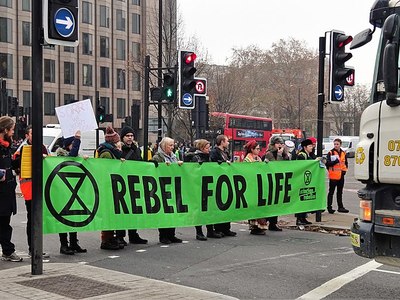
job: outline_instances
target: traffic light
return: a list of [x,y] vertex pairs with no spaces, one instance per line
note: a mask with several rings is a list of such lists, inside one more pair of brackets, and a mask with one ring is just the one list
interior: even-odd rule
[[105,122],[106,115],[105,111],[105,107],[102,105],[98,105],[96,112],[96,119],[98,123],[102,123]]
[[338,31],[331,31],[330,54],[330,71],[329,100],[333,102],[340,102],[344,100],[344,85],[354,85],[354,69],[350,67],[346,67],[345,64],[352,56],[352,54],[345,52],[345,46],[353,40],[352,36],[346,35],[342,32]]
[[16,116],[17,114],[18,107],[18,103],[19,103],[17,98],[15,97],[8,96],[8,115],[11,116]]
[[79,44],[78,38],[79,22],[79,0],[43,0],[43,21],[44,39],[47,44],[75,47]]
[[169,72],[171,73],[164,73],[163,76],[163,82],[162,99],[166,100],[170,102],[174,102],[176,97],[176,86],[175,73],[173,72]]
[[196,72],[195,63],[197,56],[194,52],[190,51],[180,50],[178,56],[179,83],[178,104],[179,108],[189,109],[193,109],[195,104],[194,97],[194,89],[196,85],[196,80],[193,78]]

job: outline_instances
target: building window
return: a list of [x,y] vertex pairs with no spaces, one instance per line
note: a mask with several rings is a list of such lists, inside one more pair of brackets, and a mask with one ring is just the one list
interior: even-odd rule
[[23,21],[22,24],[22,44],[27,46],[31,46],[31,24],[32,23]]
[[75,96],[72,94],[64,94],[64,105],[65,105],[75,102]]
[[132,33],[136,34],[140,34],[140,28],[141,30],[140,21],[140,16],[139,14],[133,13],[132,16]]
[[31,80],[31,57],[23,56],[23,80]]
[[22,10],[25,11],[31,11],[31,0],[22,0]]
[[117,118],[122,118],[126,117],[126,100],[123,98],[117,98]]
[[88,33],[82,33],[82,54],[87,55],[92,55],[93,45],[93,35]]
[[92,75],[93,77],[92,70],[92,65],[87,64],[83,64],[82,66],[83,76],[83,86],[92,86]]
[[67,52],[74,53],[74,47],[64,46],[64,52]]
[[89,99],[92,103],[93,96],[87,95],[83,95],[82,98],[82,100],[88,100]]
[[110,11],[109,7],[102,5],[100,5],[100,27],[104,27],[108,28],[110,27],[109,22],[110,24]]
[[135,5],[141,6],[140,5],[140,0],[132,0],[132,4]]
[[12,43],[12,20],[7,18],[1,17],[0,18],[0,42],[8,43]]
[[110,114],[110,98],[108,97],[100,97],[100,105],[101,105],[105,107],[105,112],[106,114]]
[[30,91],[23,91],[23,101],[22,105],[25,109],[31,107],[32,105],[32,92]]
[[121,31],[125,31],[125,11],[118,9],[116,11],[116,29]]
[[13,55],[11,54],[4,53],[0,53],[0,77],[12,79],[13,77]]
[[117,39],[116,42],[116,49],[117,53],[116,54],[116,58],[119,60],[125,60],[125,40],[119,39]]
[[136,42],[132,42],[132,52],[131,54],[133,61],[137,62],[141,60],[141,44]]
[[108,88],[110,87],[109,76],[110,78],[109,69],[108,67],[100,67],[100,86],[104,88]]
[[55,115],[55,93],[46,93],[45,91],[44,96],[44,115],[48,115],[53,116]]
[[70,62],[64,62],[64,84],[69,84],[74,85],[74,63]]
[[141,89],[141,83],[140,72],[138,71],[133,71],[132,74],[132,90],[135,91],[140,91]]
[[90,3],[86,1],[82,1],[82,23],[85,23],[92,24],[92,3]]
[[117,89],[125,89],[125,70],[123,69],[117,69]]
[[100,36],[100,57],[104,57],[109,58],[109,38],[104,36]]
[[12,8],[12,0],[0,0],[0,6],[4,6],[7,7]]
[[44,60],[44,82],[50,82],[54,83],[55,81],[55,60],[45,59]]

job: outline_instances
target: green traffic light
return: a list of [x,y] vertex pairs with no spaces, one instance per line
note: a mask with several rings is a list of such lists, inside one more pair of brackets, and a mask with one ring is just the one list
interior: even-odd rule
[[167,88],[165,92],[166,97],[169,99],[173,97],[173,92],[172,88]]

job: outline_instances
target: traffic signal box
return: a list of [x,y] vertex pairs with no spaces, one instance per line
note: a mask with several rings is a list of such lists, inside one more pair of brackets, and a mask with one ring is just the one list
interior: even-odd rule
[[334,102],[340,102],[344,100],[344,86],[347,85],[351,86],[354,85],[354,68],[346,67],[345,64],[352,57],[352,53],[345,53],[345,46],[353,40],[352,36],[346,35],[342,32],[338,31],[331,31],[330,52],[330,66],[329,97],[329,101]]
[[180,50],[179,52],[178,63],[179,83],[178,104],[179,108],[188,109],[193,109],[195,105],[194,97],[196,81],[194,77],[196,72],[195,63],[197,56],[193,51]]
[[101,123],[105,122],[106,115],[105,112],[105,107],[102,105],[98,105],[96,111],[96,117],[97,123]]
[[76,47],[79,42],[78,38],[79,24],[79,0],[43,0],[43,19],[44,39],[45,43],[49,44],[65,46]]
[[161,102],[159,101],[165,100],[168,102],[175,102],[176,98],[177,85],[176,84],[176,75],[175,71],[170,71],[168,72],[163,74],[162,83],[162,87],[157,87],[151,88],[151,100]]

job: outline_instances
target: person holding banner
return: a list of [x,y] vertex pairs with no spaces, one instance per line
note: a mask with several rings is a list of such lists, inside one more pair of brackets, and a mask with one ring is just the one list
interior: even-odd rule
[[[312,140],[308,139],[306,139],[301,142],[301,146],[302,148],[300,151],[297,155],[297,160],[313,160],[313,144]],[[295,214],[296,220],[296,225],[309,225],[313,223],[311,222],[306,219],[307,217],[307,212],[303,212],[305,213],[299,213]]]
[[16,198],[15,189],[17,185],[16,179],[13,170],[16,167],[12,160],[11,148],[12,142],[12,137],[14,133],[15,123],[13,119],[7,116],[2,116],[0,119],[0,242],[2,250],[2,257],[1,259],[5,261],[18,262],[24,260],[15,253],[15,246],[11,241],[13,229],[10,224],[11,219],[11,215],[15,215],[17,211]]
[[[114,131],[114,130],[111,126],[107,126],[106,131],[105,138],[105,142],[99,145],[95,153],[95,157],[105,159],[122,159],[122,151],[118,149],[117,145],[120,141],[120,137],[118,133]],[[118,250],[124,248],[124,244],[119,243],[114,230],[101,231],[101,244],[100,248],[104,250]]]
[[[259,144],[254,140],[250,140],[250,141],[246,143],[244,147],[246,152],[243,162],[251,162],[249,163],[258,162],[262,162],[261,157],[260,159],[259,153],[261,149]],[[257,235],[265,235],[265,231],[267,228],[266,218],[261,218],[259,219],[255,219],[249,220],[249,224],[250,234]]]
[[[73,255],[76,253],[86,253],[87,249],[82,249],[78,243],[77,232],[69,232],[69,244],[68,241],[68,233],[59,233],[60,243],[61,244],[60,249],[60,253],[66,255]],[[80,137],[81,139],[81,133],[78,129],[74,136],[63,139],[63,147],[58,148],[55,155],[60,156],[77,157],[79,153],[79,150],[81,142]]]
[[[165,163],[169,165],[173,163],[178,163],[180,166],[183,162],[178,160],[174,153],[173,154],[174,148],[174,140],[168,137],[164,137],[161,141],[157,153],[153,156],[152,161],[160,163]],[[164,244],[179,243],[183,241],[175,236],[175,228],[159,228],[159,239],[160,243]]]
[[[192,159],[192,162],[196,162],[201,163],[206,162],[210,162],[210,142],[204,139],[198,139],[200,140],[196,140],[195,147],[196,145],[197,149],[194,153],[194,155]],[[202,241],[206,241],[208,236],[208,238],[220,238],[224,237],[222,233],[218,233],[214,231],[214,225],[206,225],[207,231],[207,236],[206,238],[204,235],[202,230],[202,226],[201,225],[199,226],[195,226],[196,230],[196,239]]]
[[[289,154],[285,146],[284,140],[279,136],[273,136],[270,140],[268,151],[266,152],[264,161],[268,162],[271,161],[277,161],[290,160]],[[282,231],[282,229],[277,225],[278,221],[278,216],[273,216],[275,217],[270,217],[265,220],[267,220],[269,224],[268,226],[268,230],[273,231]]]
[[[135,139],[135,134],[133,129],[129,126],[125,126],[121,129],[120,136],[122,143],[121,147],[122,153],[121,158],[124,158],[126,160],[142,161],[141,151]],[[148,240],[141,238],[138,233],[136,229],[129,229],[128,232],[129,243],[136,244],[147,244]],[[119,244],[124,244],[122,245],[127,246],[127,242],[125,241],[126,231],[124,230],[116,230],[116,236]]]
[[[27,223],[26,230],[29,256],[31,256],[32,248],[31,249],[32,239],[32,220],[31,218],[32,212],[32,154],[31,150],[32,144],[32,126],[28,126],[25,131],[25,144],[21,148],[14,153],[14,160],[16,165],[18,166],[16,171],[19,175],[20,189],[23,196],[27,212]],[[48,154],[47,148],[42,144],[42,151],[43,157],[46,157]],[[47,258],[50,256],[46,253],[43,253],[43,258]]]
[[[210,153],[210,158],[211,162],[216,162],[220,163],[225,162],[229,164],[231,163],[231,158],[228,152],[229,142],[229,138],[225,135],[218,135],[216,138],[216,144]],[[231,222],[226,222],[224,223],[215,224],[214,227],[215,232],[223,236],[232,237],[236,236],[236,232],[231,231]]]

